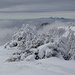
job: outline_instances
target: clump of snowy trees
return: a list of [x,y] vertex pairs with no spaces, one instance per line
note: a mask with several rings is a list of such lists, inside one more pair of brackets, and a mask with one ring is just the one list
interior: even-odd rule
[[[37,30],[36,26],[33,25],[31,26],[27,24],[28,25],[23,25],[21,29],[13,36],[12,41],[6,44],[5,47],[6,48],[10,48],[17,47],[17,49],[21,50],[17,52],[12,54],[12,56],[6,61],[17,61],[24,60],[24,59],[28,61],[33,60],[43,59],[51,57],[56,57],[61,58],[61,57],[66,60],[69,60],[74,59],[75,61],[75,39],[74,30],[73,32],[69,26],[68,30],[66,30],[63,28],[53,28],[48,31],[46,32],[48,33],[38,34],[38,30]],[[65,37],[66,32],[67,34]]]

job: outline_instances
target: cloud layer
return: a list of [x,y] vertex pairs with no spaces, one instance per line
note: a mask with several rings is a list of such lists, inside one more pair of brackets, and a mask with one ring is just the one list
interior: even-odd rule
[[0,12],[44,12],[57,11],[75,11],[75,0],[0,0]]
[[[63,17],[67,15],[65,15],[67,12],[68,15],[66,16],[70,18],[74,17],[72,18],[75,18],[75,0],[0,0],[0,19],[24,19],[35,18],[39,18],[43,16],[43,17],[47,17],[53,15],[51,16],[57,15],[58,17],[61,16]],[[70,12],[74,13],[73,14],[73,16],[71,17],[72,14]],[[65,13],[60,13],[63,12]]]
[[13,36],[14,32],[16,32],[21,25],[17,23],[14,23],[18,21],[10,20],[0,20],[0,45],[2,45],[11,40],[12,38],[12,34]]

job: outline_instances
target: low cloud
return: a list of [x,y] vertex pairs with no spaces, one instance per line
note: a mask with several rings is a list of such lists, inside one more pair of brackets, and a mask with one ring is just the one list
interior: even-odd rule
[[16,21],[10,20],[0,20],[0,45],[2,45],[11,40],[12,39],[12,35],[18,30],[19,26],[20,25],[15,25],[14,22]]

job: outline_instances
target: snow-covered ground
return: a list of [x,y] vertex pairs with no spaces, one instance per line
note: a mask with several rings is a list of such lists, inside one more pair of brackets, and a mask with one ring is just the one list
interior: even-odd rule
[[18,50],[14,49],[15,50],[7,50],[1,47],[0,48],[0,75],[75,75],[75,61],[73,60],[67,61],[54,57],[49,58],[40,60],[29,61],[23,60],[25,61],[15,62],[6,62],[7,58],[10,56],[11,56],[12,53]]

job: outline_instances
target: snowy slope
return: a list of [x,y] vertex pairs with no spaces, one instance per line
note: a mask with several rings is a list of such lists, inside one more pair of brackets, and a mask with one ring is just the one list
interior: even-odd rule
[[18,62],[5,62],[5,58],[6,60],[8,56],[9,57],[11,54],[12,53],[16,51],[10,50],[5,50],[2,48],[0,48],[0,75],[75,75],[75,61],[74,60],[68,61],[64,61],[66,60],[59,59],[55,57],[44,59],[41,60],[27,61],[26,60]]

